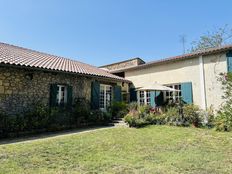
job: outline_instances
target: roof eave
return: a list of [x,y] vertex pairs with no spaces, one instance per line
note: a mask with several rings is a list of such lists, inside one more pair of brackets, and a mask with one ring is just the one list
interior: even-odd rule
[[32,70],[43,71],[57,73],[64,73],[74,75],[76,75],[88,77],[92,77],[104,79],[117,81],[118,82],[122,82],[131,83],[131,81],[126,79],[121,79],[110,77],[98,75],[93,74],[89,74],[74,72],[58,70],[43,68],[34,67],[22,65],[11,64],[7,63],[0,63],[0,66],[5,67],[19,68],[23,69]]
[[172,62],[181,61],[183,60],[195,58],[199,56],[205,56],[213,54],[216,54],[224,52],[231,50],[232,50],[232,45],[229,46],[220,48],[219,48],[216,50],[210,50],[202,52],[194,53],[190,55],[188,54],[185,55],[172,57],[155,61],[149,62],[145,64],[139,65],[134,67],[124,68],[126,69],[121,69],[113,71],[108,71],[111,73],[116,73],[123,72],[127,71],[134,70],[142,68],[146,68],[154,65],[158,65],[163,64],[168,62]]

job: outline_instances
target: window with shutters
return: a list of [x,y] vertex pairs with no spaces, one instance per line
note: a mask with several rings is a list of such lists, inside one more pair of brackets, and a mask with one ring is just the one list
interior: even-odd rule
[[99,105],[100,109],[106,110],[107,108],[107,107],[111,105],[112,97],[112,86],[103,84],[100,84],[100,96],[99,101],[100,99]]
[[151,96],[150,91],[138,91],[138,100],[140,105],[145,105],[143,104],[150,105],[151,103]]
[[165,96],[165,101],[168,102],[176,102],[180,101],[180,100],[182,96],[181,89],[181,84],[174,84],[170,85],[167,85],[167,87],[173,88],[179,91],[166,91]]
[[57,85],[57,92],[56,103],[59,105],[67,104],[67,86],[63,85]]

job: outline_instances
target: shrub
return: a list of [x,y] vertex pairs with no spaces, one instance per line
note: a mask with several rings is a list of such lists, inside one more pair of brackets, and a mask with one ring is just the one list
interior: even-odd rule
[[72,113],[65,108],[53,107],[55,108],[51,108],[49,116],[48,126],[47,124],[46,128],[51,131],[62,130],[67,128],[76,127],[78,124],[73,120],[73,116]]
[[124,102],[113,102],[109,109],[112,114],[113,117],[120,118],[124,117],[128,112],[127,108],[127,104]]
[[170,125],[173,125],[178,126],[182,125],[182,120],[181,116],[179,112],[179,109],[176,107],[170,107],[168,108],[167,109],[167,110],[164,115],[165,115],[165,122]]
[[138,103],[136,102],[132,102],[128,104],[127,107],[129,112],[136,112],[138,108]]
[[139,119],[139,115],[137,111],[137,113],[134,112],[132,115],[132,113],[128,113],[124,118],[124,120],[129,126],[130,127],[137,127],[136,124],[136,120]]
[[166,118],[164,114],[163,114],[149,113],[151,114],[147,114],[144,119],[150,124],[161,125],[165,124],[165,118]]
[[149,123],[149,122],[142,118],[138,118],[140,119],[135,119],[135,126],[133,127],[141,128],[139,127],[143,127],[151,123]]
[[76,126],[78,126],[87,122],[89,118],[90,114],[90,105],[89,101],[84,98],[78,98],[74,100],[76,101],[75,102],[72,113],[72,119]]
[[232,73],[227,73],[229,74],[221,74],[221,76],[219,79],[219,81],[221,81],[223,87],[222,88],[224,92],[224,94],[222,97],[225,101],[225,102],[220,109],[215,119],[214,125],[215,125],[216,130],[221,131],[232,131]]
[[151,108],[151,106],[149,105],[142,105],[138,107],[139,117],[142,118],[146,117],[148,113],[149,115]]
[[112,118],[112,114],[108,112],[104,112],[100,110],[94,110],[90,112],[90,115],[88,121],[91,124],[95,124],[99,125],[100,124],[104,124],[109,123]]
[[0,110],[0,137],[4,137],[7,133],[9,130],[10,124],[9,126],[9,121],[8,117],[3,110]]
[[230,109],[228,108],[224,110],[218,112],[218,114],[215,119],[214,122],[215,129],[218,131],[232,131],[232,118],[231,114],[232,112],[232,108]]
[[211,105],[211,107],[207,109],[207,110],[202,112],[205,118],[204,122],[204,126],[206,126],[208,128],[213,128],[214,127],[215,117],[214,111],[212,107]]
[[124,120],[129,126],[130,127],[134,127],[135,125],[135,119],[131,114],[127,114],[124,118]]
[[202,116],[201,111],[198,106],[191,104],[189,105],[184,105],[183,108],[183,123],[186,125],[192,124],[193,126],[198,127],[202,124],[203,120],[203,114]]
[[16,118],[19,121],[16,121],[18,125],[20,121],[25,123],[25,128],[26,130],[39,129],[45,128],[48,124],[49,118],[49,111],[47,106],[41,103],[37,102],[38,103],[34,103],[29,110],[25,111],[22,115],[17,115]]

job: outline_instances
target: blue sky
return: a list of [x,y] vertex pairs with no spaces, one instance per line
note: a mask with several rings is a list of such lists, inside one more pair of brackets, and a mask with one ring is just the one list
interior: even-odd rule
[[71,58],[97,66],[124,60],[134,57],[141,57],[146,61],[150,61],[171,56],[182,54],[182,45],[180,41],[180,35],[186,35],[187,43],[187,47],[194,40],[198,39],[200,35],[204,34],[208,31],[227,24],[232,28],[232,1],[230,0],[123,0],[22,0],[0,0],[0,42],[4,42],[21,46],[57,55]]

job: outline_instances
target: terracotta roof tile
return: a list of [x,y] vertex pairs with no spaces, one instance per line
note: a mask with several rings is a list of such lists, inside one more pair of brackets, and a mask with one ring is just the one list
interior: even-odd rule
[[24,48],[0,42],[0,64],[6,64],[22,66],[38,68],[50,70],[54,70],[59,71],[75,73],[86,75],[96,76],[105,78],[109,78],[121,81],[129,81],[123,78],[116,76],[96,67],[77,61],[65,58],[36,51],[29,49]]

